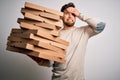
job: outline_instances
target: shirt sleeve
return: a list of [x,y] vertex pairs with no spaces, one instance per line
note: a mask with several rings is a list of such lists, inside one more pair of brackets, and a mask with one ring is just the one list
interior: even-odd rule
[[88,34],[90,37],[97,34],[102,32],[104,30],[106,23],[103,22],[103,21],[93,18],[86,16],[82,14],[80,14],[79,19],[80,19],[88,24],[89,25],[85,26],[85,30]]

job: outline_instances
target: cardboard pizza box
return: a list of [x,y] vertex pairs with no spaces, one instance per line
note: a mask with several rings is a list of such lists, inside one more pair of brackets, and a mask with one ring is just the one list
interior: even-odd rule
[[42,18],[46,18],[52,20],[57,21],[61,20],[61,17],[58,15],[51,14],[46,12],[44,12],[37,10],[26,8],[22,8],[21,11],[23,14],[28,13],[35,14],[33,15],[44,17]]
[[[40,48],[37,47],[27,43],[20,43],[12,42],[8,42],[7,45],[15,47],[23,48],[26,49],[34,51],[31,53],[24,53],[27,54],[38,57],[46,59],[55,61],[63,63],[65,63],[66,60],[61,56],[59,54],[52,51],[47,50]],[[34,54],[34,52],[35,52],[35,53]]]
[[59,30],[61,28],[57,28],[57,26],[43,22],[32,20],[26,19],[18,18],[17,22],[19,23],[24,22],[37,26],[42,27],[46,29],[55,30]]
[[[59,43],[68,46],[70,44],[66,41],[62,39],[60,39],[59,37],[55,37],[45,32],[44,30],[39,30],[39,29],[38,30],[28,30],[25,32],[24,33],[22,32],[22,33],[19,32],[16,32],[16,35],[18,33],[18,34],[23,34],[23,36],[28,35],[29,36],[30,34],[32,34],[32,33],[38,36],[45,38],[45,39],[48,39]],[[18,29],[18,30],[22,30],[22,29]],[[25,25],[29,27],[28,25]],[[14,33],[15,33],[15,32]]]
[[[33,59],[34,61],[37,62],[39,65],[41,65],[41,66],[50,67],[51,66],[50,60],[47,59],[44,59],[39,57],[35,57],[35,56],[29,55],[30,53],[33,53],[33,51],[27,50],[28,49],[18,48],[18,47],[9,46],[9,45],[6,47],[6,50],[8,50],[8,51],[12,51],[12,52],[18,52],[18,53],[21,53],[26,55]],[[35,52],[34,52],[35,53]],[[29,53],[29,54],[28,54]]]
[[11,33],[10,36],[16,36],[24,38],[31,39],[44,42],[54,46],[65,50],[67,47],[67,45],[65,45],[52,41],[39,36],[35,35],[32,33]]
[[43,22],[45,22],[56,26],[63,27],[63,25],[62,21],[56,21],[58,22],[50,20],[39,16],[34,15],[30,13],[25,13],[24,16],[25,19],[29,19],[38,21]]
[[43,48],[36,46],[33,45],[29,43],[21,42],[16,42],[10,41],[6,44],[8,45],[17,47],[26,49],[30,50],[41,53],[48,53],[50,55],[57,57],[64,58],[64,54],[61,54],[57,52],[53,51]]
[[24,19],[20,18],[19,17],[17,21],[20,25],[20,29],[14,28],[16,29],[12,29],[10,34],[8,38],[7,47],[6,49],[10,51],[22,53],[27,55],[37,62],[38,63],[42,65],[49,66],[51,60],[54,61],[62,63],[64,63],[66,62],[65,58],[66,50],[69,44],[70,43],[64,40],[59,37],[60,35],[59,33],[63,26],[62,20],[63,13],[59,11],[45,7],[37,5],[32,3],[26,2],[25,5],[25,7],[21,9],[22,14],[23,12]]
[[33,40],[31,39],[27,39],[15,36],[10,36],[9,35],[8,40],[12,42],[16,42],[23,43],[21,42],[27,43],[40,47],[50,50],[57,52],[62,55],[65,55],[66,51],[60,48],[56,47],[44,42],[40,41]]
[[55,30],[51,30],[47,29],[34,25],[24,22],[21,22],[20,25],[21,28],[32,30],[36,30],[44,32],[48,34],[48,35],[59,36],[60,36],[60,32]]
[[28,8],[38,10],[45,12],[51,13],[56,15],[63,16],[63,13],[59,11],[49,8],[45,7],[35,4],[29,2],[25,2],[25,8]]

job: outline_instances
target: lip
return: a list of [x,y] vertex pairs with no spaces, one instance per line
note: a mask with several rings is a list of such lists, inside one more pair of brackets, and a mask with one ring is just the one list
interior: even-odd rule
[[66,21],[73,22],[73,20],[71,19],[66,19],[68,20]]

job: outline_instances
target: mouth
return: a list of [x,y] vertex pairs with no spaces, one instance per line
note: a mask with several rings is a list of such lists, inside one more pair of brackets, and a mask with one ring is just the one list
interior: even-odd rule
[[67,19],[68,22],[73,22],[73,20],[71,19]]

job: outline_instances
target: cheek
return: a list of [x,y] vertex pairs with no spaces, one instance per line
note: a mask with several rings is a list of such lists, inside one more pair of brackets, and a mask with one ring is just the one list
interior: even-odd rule
[[69,20],[67,19],[71,19],[74,23],[76,20],[77,19],[73,16],[70,17],[69,15],[64,15],[63,17],[63,21],[66,22]]
[[74,17],[71,19],[74,21],[76,21],[76,18]]
[[64,19],[66,19],[70,16],[66,15],[65,14]]
[[66,21],[67,21],[68,17],[69,16],[63,16],[63,20]]

